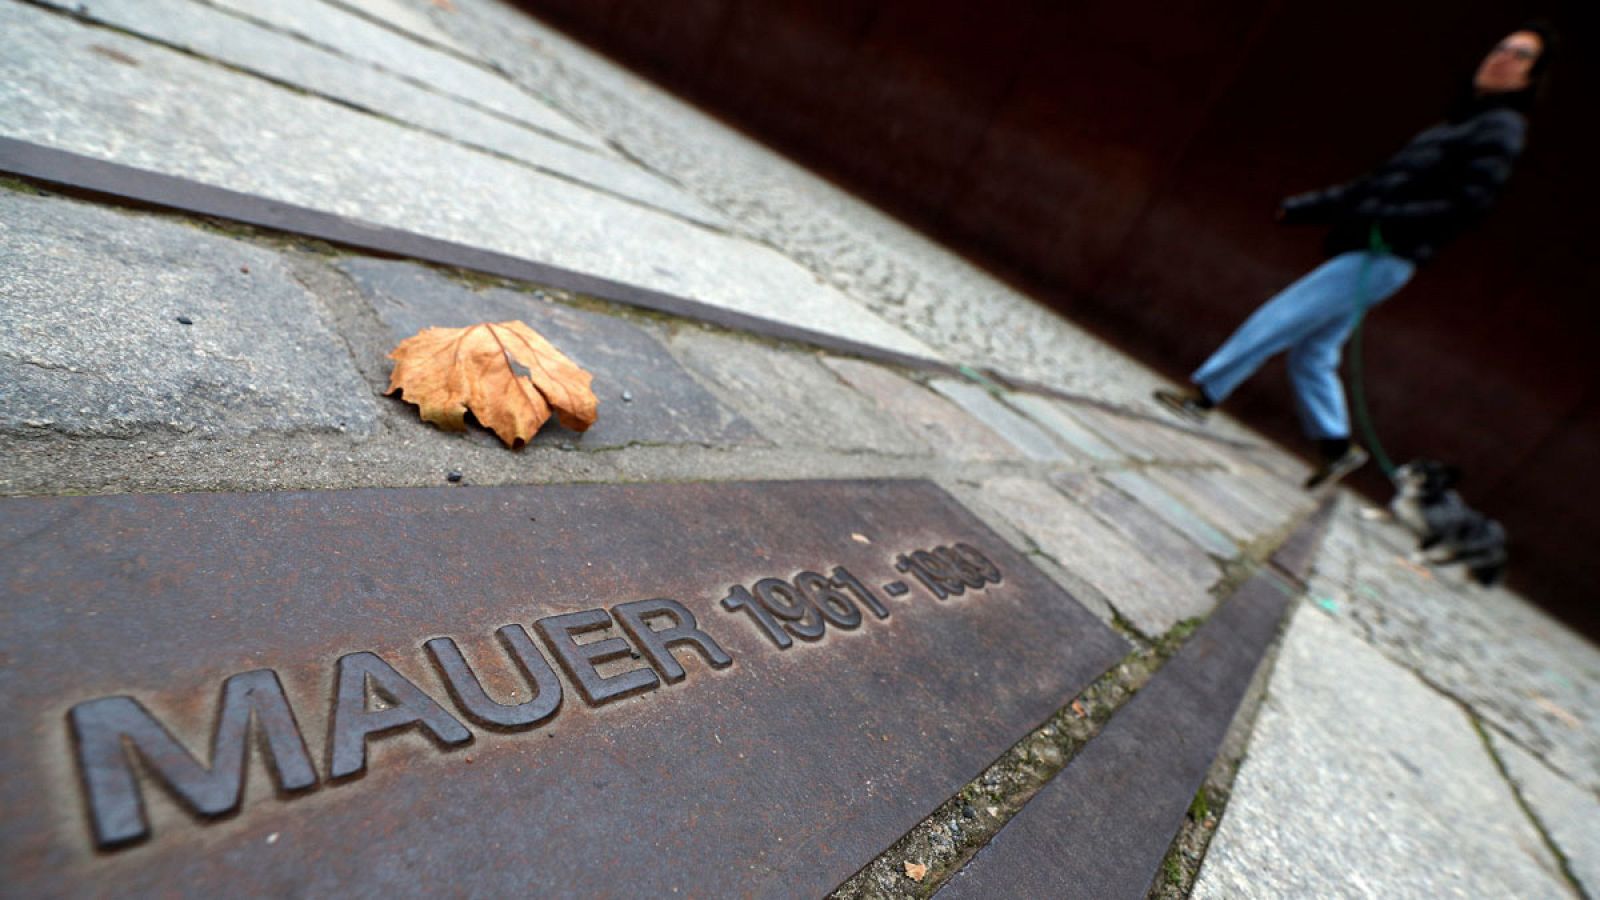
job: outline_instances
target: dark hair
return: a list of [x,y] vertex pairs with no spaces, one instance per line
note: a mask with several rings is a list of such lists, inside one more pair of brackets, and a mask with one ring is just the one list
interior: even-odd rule
[[1449,108],[1447,118],[1458,120],[1475,114],[1486,106],[1500,106],[1512,108],[1527,116],[1545,91],[1549,79],[1548,72],[1558,48],[1559,35],[1548,19],[1534,19],[1526,21],[1504,33],[1530,32],[1540,37],[1541,49],[1529,70],[1529,85],[1521,90],[1479,97],[1470,82],[1463,85],[1463,90]]

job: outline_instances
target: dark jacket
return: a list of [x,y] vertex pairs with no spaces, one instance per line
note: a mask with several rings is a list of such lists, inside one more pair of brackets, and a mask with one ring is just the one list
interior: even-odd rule
[[1356,181],[1288,198],[1283,204],[1284,222],[1333,225],[1326,244],[1330,255],[1370,247],[1371,227],[1376,222],[1384,241],[1395,254],[1418,262],[1428,259],[1444,243],[1483,216],[1492,205],[1522,149],[1528,120],[1510,104],[1490,95],[1467,103],[1449,120],[1424,130],[1385,163]]

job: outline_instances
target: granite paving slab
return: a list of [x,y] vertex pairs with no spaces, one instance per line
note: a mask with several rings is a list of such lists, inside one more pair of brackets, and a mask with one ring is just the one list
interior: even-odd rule
[[421,84],[581,144],[603,147],[590,130],[493,70],[433,48],[322,0],[208,0],[211,4],[370,64],[376,65]]
[[[523,320],[595,377],[592,387],[600,401],[600,417],[589,430],[578,435],[551,421],[534,440],[535,444],[570,443],[587,448],[622,446],[635,443],[730,445],[758,440],[755,429],[746,419],[719,403],[682,368],[659,340],[624,319],[565,306],[535,294],[500,288],[473,290],[429,268],[411,263],[347,257],[337,267],[350,276],[388,330],[392,346],[427,327],[459,328],[484,322]],[[487,431],[474,433],[484,440],[496,441]]]
[[325,0],[335,6],[358,13],[431,44],[441,46],[480,64],[484,62],[469,46],[457,40],[446,31],[434,23],[428,16],[428,9],[445,10],[444,6],[430,2],[421,4],[398,0]]
[[[1180,434],[1189,433],[1214,439],[1206,441],[1207,451],[1222,456],[1231,469],[1236,464],[1251,464],[1265,470],[1288,484],[1299,486],[1313,470],[1302,458],[1290,450],[1270,440],[1222,410],[1213,411],[1203,424],[1196,424],[1176,416],[1149,397],[1137,408],[1141,409],[1171,432]],[[1295,443],[1309,452],[1311,448],[1300,442]]]
[[945,475],[936,482],[1016,550],[1028,555],[1031,562],[1104,623],[1114,626],[1117,615],[1102,592],[1090,581],[1040,551],[1037,542],[1017,525],[1015,518],[1001,513],[985,495],[983,484],[957,475]]
[[1277,521],[1306,514],[1316,507],[1325,492],[1306,491],[1298,482],[1289,480],[1244,460],[1228,461],[1224,459],[1217,463],[1223,470],[1208,474],[1228,486],[1229,490],[1238,494],[1251,509],[1259,511],[1267,519]]
[[1072,407],[1069,414],[1087,428],[1115,447],[1123,456],[1140,463],[1152,463],[1164,458],[1165,454],[1153,444],[1124,423],[1121,418],[1088,404],[1077,404]]
[[0,7],[0,128],[6,135],[251,194],[482,248],[698,300],[708,304],[920,356],[934,353],[771,249],[690,225],[681,220],[471,149],[310,97],[132,38],[80,24],[52,12],[12,3]]
[[1106,473],[1107,481],[1154,513],[1217,559],[1230,559],[1238,555],[1239,547],[1235,540],[1217,528],[1179,499],[1151,480],[1145,473],[1132,471]]
[[828,356],[822,358],[823,363],[852,387],[876,401],[881,408],[911,430],[921,435],[929,446],[960,459],[989,460],[1015,457],[1017,449],[986,425],[940,395],[884,366],[856,359]]
[[1008,402],[1042,425],[1058,439],[1084,458],[1098,462],[1122,463],[1129,457],[1092,430],[1086,427],[1072,414],[1070,406],[1062,401],[1036,394],[1017,392],[1008,396]]
[[1256,465],[1242,464],[1233,467],[1231,476],[1243,485],[1243,489],[1264,501],[1272,508],[1289,510],[1292,515],[1299,515],[1315,507],[1323,493],[1310,491],[1303,488],[1299,480],[1290,480]]
[[998,400],[986,389],[971,382],[945,378],[930,381],[930,387],[985,424],[1029,459],[1047,462],[1069,462],[1073,457],[1041,427]]
[[721,227],[727,224],[724,217],[693,197],[631,163],[601,151],[591,142],[586,149],[532,128],[486,112],[373,67],[192,0],[95,0],[91,4],[49,0],[53,6],[106,23],[424,130],[476,148],[492,151],[549,172],[698,222]]
[[372,394],[318,303],[275,252],[150,216],[125,213],[59,198],[31,196],[0,188],[0,430],[23,435],[49,431],[82,436],[125,437],[151,430],[234,437],[255,432],[309,430],[366,434],[375,430],[379,413]]
[[1210,846],[1191,895],[1196,898],[1359,897],[1478,897],[1565,898],[1570,896],[1556,863],[1520,809],[1468,717],[1453,703],[1309,606],[1297,613],[1284,643],[1228,806]]
[[1170,568],[1186,582],[1209,586],[1220,576],[1220,570],[1216,562],[1197,544],[1180,532],[1153,510],[1143,505],[1101,478],[1088,473],[1056,473],[1050,477],[1051,483],[1075,501],[1094,512],[1101,520],[1119,532],[1135,546],[1144,550],[1147,556]]
[[691,326],[679,330],[667,341],[673,353],[715,393],[750,420],[765,438],[778,446],[853,452],[865,451],[895,455],[928,455],[931,450],[926,438],[895,417],[885,415],[875,400],[853,390],[811,352],[784,350]]
[[1070,500],[1047,483],[1019,476],[1005,476],[985,481],[980,488],[983,503],[1031,539],[1040,550],[1101,592],[1119,615],[1146,636],[1159,636],[1181,620],[1206,614],[1214,603],[1206,590],[1211,581],[1194,581],[1165,565],[1165,561],[1146,547],[1138,546],[1083,507]]
[[1302,459],[1279,447],[1264,443],[1256,443],[1248,449],[1241,452],[1258,465],[1292,485],[1301,485],[1314,469]]
[[1128,436],[1131,440],[1148,449],[1154,458],[1170,463],[1182,463],[1194,465],[1218,465],[1231,469],[1234,461],[1226,456],[1212,451],[1211,442],[1143,419],[1121,415],[1085,405],[1083,411],[1106,428]]
[[1393,523],[1364,519],[1358,512],[1364,505],[1346,495],[1313,569],[1312,592],[1333,610],[1339,623],[1398,663],[1413,670],[1507,734],[1557,772],[1590,791],[1600,793],[1600,650],[1513,592],[1502,587],[1488,590],[1466,580],[1460,567],[1425,567],[1407,559],[1416,542]]
[[1566,860],[1569,871],[1589,897],[1600,896],[1600,799],[1594,793],[1563,777],[1495,729],[1489,727],[1486,731],[1493,749],[1529,810]]
[[1239,493],[1252,499],[1253,507],[1262,511],[1264,515],[1279,522],[1305,515],[1315,509],[1327,494],[1326,490],[1308,491],[1300,485],[1270,474],[1261,468],[1253,466],[1241,466],[1232,471],[1215,473],[1217,477],[1227,483]]
[[1251,438],[1250,444],[1224,443],[1208,439],[1203,435],[1193,435],[1186,429],[1142,423],[1166,440],[1187,444],[1197,464],[1211,464],[1242,480],[1250,492],[1281,506],[1299,511],[1308,510],[1319,502],[1319,494],[1305,489],[1302,484],[1311,470],[1279,448],[1262,443],[1259,438]]
[[1153,467],[1145,473],[1150,480],[1180,499],[1201,515],[1238,541],[1247,542],[1257,539],[1288,523],[1296,511],[1261,497],[1251,490],[1245,480],[1216,471],[1158,469]]
[[1130,456],[1148,462],[1218,467],[1234,473],[1245,468],[1255,470],[1255,466],[1241,456],[1242,451],[1213,441],[1205,435],[1135,416],[1121,414],[1089,404],[1073,404],[1071,410],[1084,424],[1120,447]]

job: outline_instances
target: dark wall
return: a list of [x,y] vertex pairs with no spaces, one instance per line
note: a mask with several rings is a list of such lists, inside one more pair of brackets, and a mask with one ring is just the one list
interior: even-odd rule
[[[1304,4],[1267,0],[1180,0],[1161,2],[966,0],[526,0],[525,5],[949,243],[1163,371],[1181,377],[1261,301],[1320,259],[1318,232],[1275,226],[1270,215],[1281,196],[1357,175],[1434,120],[1483,52],[1531,10],[1512,3]],[[1600,632],[1600,555],[1590,549],[1600,525],[1600,347],[1600,230],[1592,223],[1600,200],[1600,142],[1592,111],[1600,101],[1600,55],[1582,43],[1595,22],[1582,3],[1543,6],[1568,38],[1547,98],[1535,115],[1529,151],[1487,226],[1455,244],[1367,321],[1365,345],[1368,395],[1385,444],[1394,457],[1432,456],[1457,462],[1468,474],[1462,493],[1506,523],[1513,536],[1515,582],[1590,634]],[[1237,394],[1231,409],[1292,446],[1298,441],[1280,363]],[[1385,484],[1370,470],[1359,484],[1377,498]]]

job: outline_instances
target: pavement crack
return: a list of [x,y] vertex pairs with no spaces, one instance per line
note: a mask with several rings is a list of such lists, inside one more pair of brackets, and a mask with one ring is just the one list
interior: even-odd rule
[[503,73],[479,59],[466,54],[455,48],[395,25],[381,17],[371,13],[357,5],[348,3],[343,0],[323,0],[329,5],[339,9],[346,13],[380,27],[400,37],[434,51],[451,56],[462,62],[503,77]]
[[106,383],[111,383],[108,376],[100,372],[77,369],[65,364],[48,362],[5,352],[0,352],[0,358],[6,359],[31,368],[36,368],[51,372],[60,372],[97,379]]
[[1482,743],[1486,753],[1511,792],[1519,808],[1537,833],[1544,845],[1556,862],[1561,874],[1574,894],[1584,900],[1593,900],[1574,872],[1570,859],[1557,843],[1544,823],[1528,801],[1517,781],[1511,774],[1505,762],[1495,747],[1482,720],[1468,707],[1462,704],[1463,711]]

